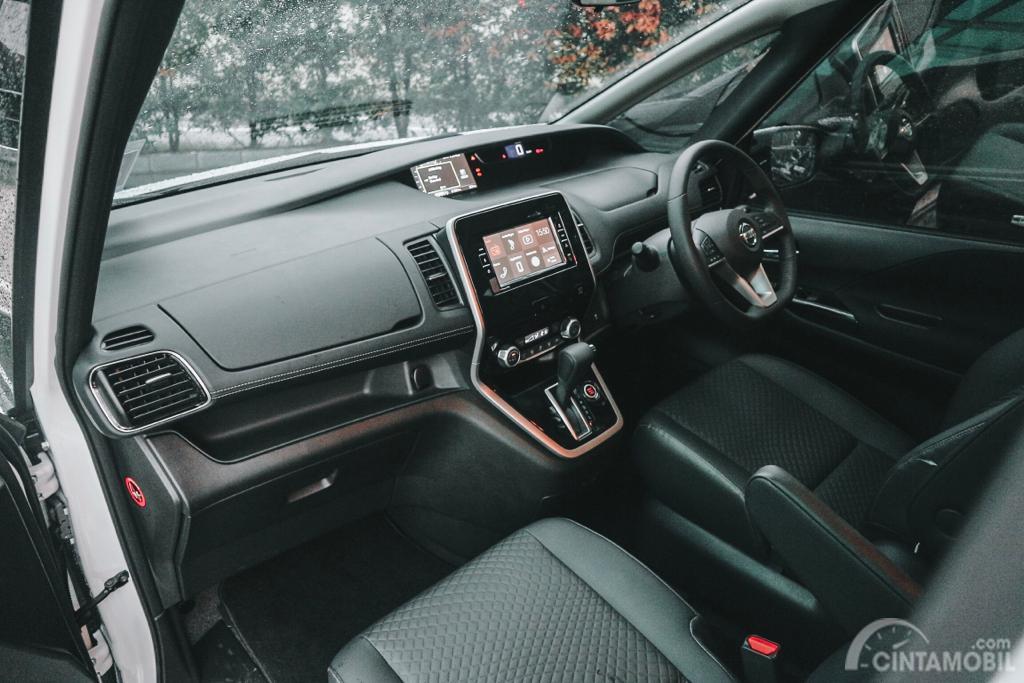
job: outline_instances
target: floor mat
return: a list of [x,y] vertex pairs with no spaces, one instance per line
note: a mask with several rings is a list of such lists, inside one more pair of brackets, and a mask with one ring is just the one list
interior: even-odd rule
[[326,681],[328,663],[342,646],[372,623],[451,572],[455,568],[428,553],[398,531],[383,515],[360,521],[286,553],[224,582],[221,588],[222,609],[238,635],[274,683],[293,681]]
[[200,676],[200,683],[267,683],[266,679],[229,627],[222,621],[218,621],[194,646],[193,650]]

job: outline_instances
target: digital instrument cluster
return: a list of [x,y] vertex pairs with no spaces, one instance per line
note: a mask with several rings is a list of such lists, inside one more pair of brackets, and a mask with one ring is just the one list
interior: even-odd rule
[[556,158],[549,154],[549,141],[547,137],[535,137],[510,141],[451,155],[419,164],[409,169],[414,184],[420,191],[435,197],[447,197],[477,190],[483,191],[536,177],[567,163],[566,159]]
[[477,189],[477,183],[466,156],[460,153],[414,166],[411,170],[415,184],[421,191],[437,198]]

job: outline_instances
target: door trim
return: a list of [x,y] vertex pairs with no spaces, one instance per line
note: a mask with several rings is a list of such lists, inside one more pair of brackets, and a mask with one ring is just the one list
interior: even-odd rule
[[[72,203],[76,185],[76,170],[101,28],[108,19],[108,1],[67,3],[61,16],[44,159],[38,227],[32,327],[32,366],[34,375],[30,390],[36,413],[50,443],[55,467],[70,509],[80,563],[92,595],[100,592],[106,579],[131,566],[122,547],[87,439],[62,388],[57,340],[63,329],[61,309]],[[117,667],[125,681],[157,681],[157,655],[151,626],[135,578],[100,604],[98,608]]]

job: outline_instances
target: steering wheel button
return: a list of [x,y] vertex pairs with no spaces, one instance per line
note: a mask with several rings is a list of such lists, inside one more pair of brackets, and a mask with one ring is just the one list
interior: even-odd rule
[[701,250],[705,257],[706,262],[709,267],[714,266],[725,259],[718,248],[710,238],[705,237],[701,242],[700,246]]

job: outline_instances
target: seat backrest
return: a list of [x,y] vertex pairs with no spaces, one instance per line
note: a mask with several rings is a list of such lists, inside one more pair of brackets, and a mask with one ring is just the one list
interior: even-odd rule
[[947,411],[944,431],[916,447],[894,465],[878,492],[868,516],[868,522],[914,546],[920,542],[922,551],[931,556],[940,556],[957,536],[967,514],[993,473],[1011,450],[1015,433],[1024,423],[1024,331],[1019,331],[1001,342],[981,356],[969,370],[953,398]]
[[981,355],[965,374],[947,409],[943,425],[947,429],[964,422],[1020,392],[1024,384],[1024,330],[1020,330],[1001,341]]

